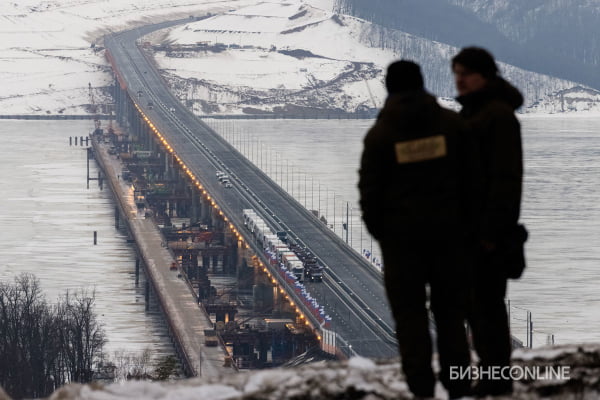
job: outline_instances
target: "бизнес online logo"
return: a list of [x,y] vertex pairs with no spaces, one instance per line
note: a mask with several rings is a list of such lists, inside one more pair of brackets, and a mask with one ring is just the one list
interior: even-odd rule
[[570,367],[568,366],[471,366],[467,367],[457,366],[450,366],[450,380],[464,379],[477,380],[542,380],[570,380]]

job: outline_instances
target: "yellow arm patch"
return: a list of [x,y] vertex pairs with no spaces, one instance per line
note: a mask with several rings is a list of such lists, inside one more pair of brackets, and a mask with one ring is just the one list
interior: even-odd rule
[[405,141],[395,143],[396,160],[399,164],[418,162],[444,157],[447,155],[447,150],[445,136],[441,135],[432,136],[424,138]]

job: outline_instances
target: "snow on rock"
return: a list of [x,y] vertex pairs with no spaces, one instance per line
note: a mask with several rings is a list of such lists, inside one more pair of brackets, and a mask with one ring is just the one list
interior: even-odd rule
[[[187,400],[203,399],[218,400],[248,400],[255,399],[270,400],[293,399],[350,399],[381,400],[386,399],[407,400],[412,398],[400,371],[398,360],[380,361],[357,357],[346,361],[321,361],[296,367],[242,372],[238,374],[220,378],[197,378],[168,382],[152,382],[136,381],[112,384],[104,386],[98,384],[82,385],[67,385],[52,394],[48,400],[110,400],[131,399],[166,400],[170,399]],[[513,368],[523,369],[568,367],[564,376],[560,377],[538,374],[535,379],[528,377],[515,381],[515,391],[511,399],[535,400],[548,399],[569,400],[573,399],[594,400],[600,398],[600,344],[573,344],[542,348],[516,350],[513,356]],[[445,399],[447,395],[439,383],[436,389],[436,398]],[[3,396],[0,390],[0,400],[9,399]]]
[[406,386],[402,381],[398,363],[388,361],[380,363],[365,359],[352,360],[345,362],[320,362],[289,369],[282,368],[267,370],[245,372],[220,379],[208,379],[196,378],[168,383],[148,382],[129,382],[101,387],[97,385],[69,385],[56,391],[49,400],[85,399],[90,400],[143,399],[190,399],[207,398],[212,400],[271,399],[275,400],[288,399],[333,399],[337,398],[358,399],[408,399],[412,398]]

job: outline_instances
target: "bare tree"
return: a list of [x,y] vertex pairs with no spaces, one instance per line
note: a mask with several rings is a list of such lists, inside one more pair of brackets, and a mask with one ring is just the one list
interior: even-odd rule
[[49,305],[42,293],[39,280],[33,274],[21,274],[15,278],[13,283],[0,282],[0,352],[0,385],[14,398],[44,397],[67,382],[89,382],[92,377],[92,366],[99,356],[106,341],[104,333],[93,311],[94,293],[90,296],[84,291],[77,292],[74,297],[67,294],[54,306]]
[[146,379],[149,377],[149,373],[148,369],[150,365],[151,357],[151,349],[147,346],[141,353],[136,355],[131,358],[131,367],[129,375],[131,379]]
[[95,290],[90,294],[85,290],[78,290],[73,296],[67,291],[61,300],[59,308],[61,322],[60,326],[63,351],[69,382],[88,382],[92,380],[94,363],[101,358],[102,349],[107,340],[101,324],[97,320],[93,308],[95,301]]
[[151,378],[150,372],[151,354],[152,350],[147,346],[141,353],[128,352],[123,349],[121,349],[114,351],[112,359],[108,361],[114,365],[115,365],[115,375],[117,379],[121,381],[132,380],[141,380]]

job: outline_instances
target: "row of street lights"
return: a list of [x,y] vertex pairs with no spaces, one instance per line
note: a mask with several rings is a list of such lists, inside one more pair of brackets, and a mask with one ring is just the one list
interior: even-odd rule
[[[226,140],[242,154],[268,175],[283,189],[302,203],[307,209],[316,211],[319,218],[324,217],[329,227],[344,240],[350,247],[354,248],[354,234],[358,226],[359,252],[363,255],[368,252],[370,261],[373,254],[373,239],[367,233],[363,234],[363,223],[358,208],[351,206],[349,202],[342,199],[339,195],[325,187],[325,192],[323,196],[321,183],[308,175],[305,171],[297,171],[297,167],[280,153],[274,150],[259,139],[255,138],[247,131],[237,131],[234,122],[230,120],[216,119],[214,120],[204,120],[213,126],[214,130]],[[331,225],[329,220],[331,193],[333,194],[333,200],[331,205],[333,217]],[[326,203],[322,215],[321,211],[322,202]],[[368,248],[364,247],[364,239],[368,240]]]

